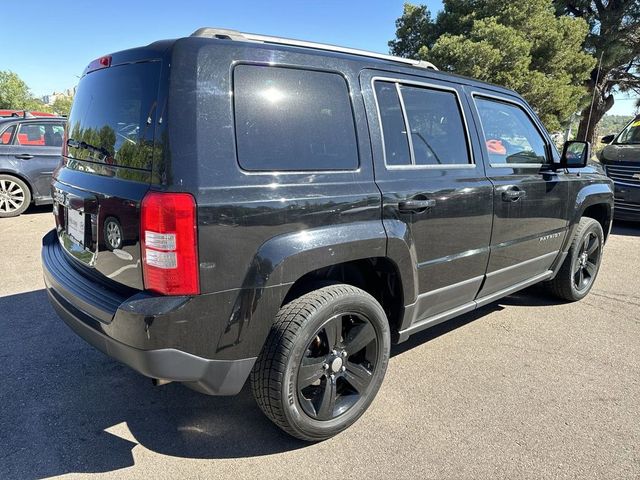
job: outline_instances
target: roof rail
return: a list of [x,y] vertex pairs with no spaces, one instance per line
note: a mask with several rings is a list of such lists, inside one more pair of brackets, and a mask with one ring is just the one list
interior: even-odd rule
[[196,30],[191,36],[234,40],[239,41],[249,41],[301,47],[356,55],[373,58],[402,63],[422,68],[437,70],[439,69],[429,61],[411,59],[373,52],[369,51],[314,42],[250,33],[241,32],[234,30],[211,27],[204,27]]

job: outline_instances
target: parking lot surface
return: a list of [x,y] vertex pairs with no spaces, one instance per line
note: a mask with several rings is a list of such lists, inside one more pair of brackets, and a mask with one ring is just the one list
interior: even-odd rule
[[40,207],[18,218],[0,220],[0,479],[32,479],[56,476],[108,478],[417,478],[640,478],[640,225],[616,223],[607,246],[600,275],[590,295],[579,303],[563,305],[535,287],[422,333],[394,348],[386,378],[376,400],[361,420],[344,433],[324,443],[309,445],[290,438],[263,417],[246,387],[237,397],[207,397],[176,384],[153,388],[150,381],[98,352],[70,331],[49,306],[43,287],[40,259],[40,238],[54,223],[48,208]]

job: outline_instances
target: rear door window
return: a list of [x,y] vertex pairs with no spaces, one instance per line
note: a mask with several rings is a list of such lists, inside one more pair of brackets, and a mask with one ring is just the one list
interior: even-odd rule
[[376,81],[375,84],[375,91],[382,127],[385,158],[385,163],[392,166],[405,165],[411,164],[411,159],[406,127],[396,84],[389,82]]
[[234,70],[234,103],[238,161],[243,169],[253,171],[294,171],[349,170],[358,168],[358,154],[354,120],[347,83],[343,77],[335,73],[289,68],[252,65],[239,65]]
[[473,166],[470,152],[468,135],[459,99],[455,90],[443,87],[377,80],[373,83],[382,126],[385,160],[387,167],[403,167],[454,168],[468,166]]
[[24,123],[20,125],[15,143],[23,146],[62,147],[64,128],[62,124],[56,124],[49,122],[41,123]]
[[452,91],[410,86],[401,86],[401,92],[405,106],[415,158],[415,165],[436,165],[469,164],[470,160],[467,138],[459,104],[456,93]]

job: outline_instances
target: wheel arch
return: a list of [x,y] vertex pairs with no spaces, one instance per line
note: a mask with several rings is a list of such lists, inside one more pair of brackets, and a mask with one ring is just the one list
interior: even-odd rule
[[576,201],[574,213],[572,220],[571,236],[569,238],[569,245],[578,223],[583,216],[592,218],[598,221],[602,227],[606,241],[612,225],[613,217],[613,204],[614,193],[611,185],[607,183],[600,183],[587,185],[580,189],[576,197]]
[[313,285],[323,281],[338,281],[362,288],[380,301],[390,301],[387,306],[393,322],[399,322],[408,295],[412,294],[412,275],[404,274],[402,266],[397,259],[387,255],[387,235],[380,219],[362,222],[303,230],[274,237],[263,244],[254,256],[232,308],[232,312],[218,346],[243,343],[250,344],[250,353],[257,355],[262,347],[277,313],[283,304],[307,292]]

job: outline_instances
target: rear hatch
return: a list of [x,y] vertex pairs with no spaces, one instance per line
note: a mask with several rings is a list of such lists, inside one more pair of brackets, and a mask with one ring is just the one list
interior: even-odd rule
[[163,63],[159,58],[141,59],[129,51],[121,54],[102,58],[91,64],[79,83],[68,122],[62,164],[54,176],[53,188],[54,208],[58,237],[62,246],[75,260],[74,264],[95,277],[137,289],[144,289],[140,242],[140,203],[151,186],[154,155],[161,155],[161,148],[155,145],[156,138],[161,138],[162,114],[158,106],[158,99]]

